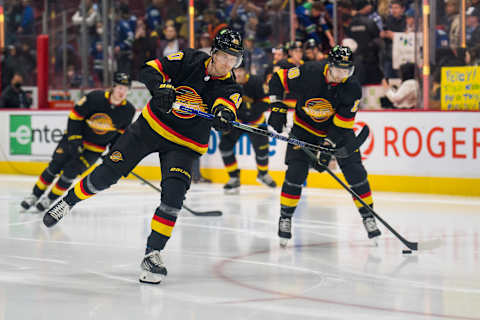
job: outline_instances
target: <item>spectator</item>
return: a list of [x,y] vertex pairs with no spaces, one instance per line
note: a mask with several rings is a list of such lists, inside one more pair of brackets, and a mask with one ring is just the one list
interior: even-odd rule
[[[93,36],[95,32],[96,23],[99,18],[98,13],[98,7],[96,4],[92,3],[92,0],[85,0],[86,14],[86,24],[88,29],[88,33]],[[83,23],[82,8],[82,6],[80,2],[79,8],[72,17],[72,21],[74,25],[79,26]]]
[[165,2],[165,0],[152,0],[152,4],[147,8],[146,19],[146,24],[148,31],[155,31],[159,32],[162,24],[162,16],[161,11],[164,6]]
[[328,17],[325,7],[321,1],[316,1],[312,2],[307,2],[300,6],[295,10],[298,20],[299,24],[304,28],[307,34],[307,38],[311,38],[315,39],[318,43],[322,43],[323,40],[318,33],[316,29],[320,29],[327,40],[330,47],[334,47],[335,43],[329,24],[327,23]]
[[121,4],[119,9],[120,15],[119,20],[117,21],[115,33],[115,53],[117,60],[117,71],[129,74],[131,73],[132,57],[132,46],[134,39],[134,30],[132,29],[132,25],[130,21],[129,7],[125,4]]
[[206,30],[210,35],[211,40],[213,40],[216,34],[221,30],[227,27],[228,27],[228,25],[219,19],[215,10],[211,9],[206,9],[203,16],[203,21],[205,25]]
[[383,31],[380,31],[380,37],[384,39],[385,43],[383,70],[386,78],[393,78],[397,77],[397,73],[392,66],[392,53],[394,32],[404,32],[406,29],[406,18],[404,13],[405,9],[402,1],[398,0],[393,0],[391,3],[391,15],[388,16],[385,22],[384,29]]
[[480,18],[480,10],[473,6],[468,8],[466,12],[467,18],[467,28],[466,33],[467,47],[472,47],[480,43],[480,26],[479,22]]
[[142,19],[138,19],[137,28],[135,34],[135,39],[132,46],[133,55],[133,59],[132,78],[136,80],[138,79],[138,74],[140,69],[145,62],[156,58],[156,52],[157,44],[159,37],[157,31],[150,31],[147,35],[147,27]]
[[415,64],[411,63],[405,63],[400,66],[399,70],[400,72],[400,77],[402,81],[400,86],[398,89],[393,86],[389,86],[387,80],[384,79],[382,83],[386,91],[386,97],[381,97],[381,104],[383,108],[406,109],[412,109],[416,107],[419,95],[419,84],[415,77]]
[[472,66],[479,66],[480,64],[480,44],[477,44],[477,45],[473,47],[468,49],[465,56],[465,61],[467,65]]
[[198,45],[199,49],[200,50],[208,54],[210,54],[212,43],[210,39],[210,35],[206,32],[202,33],[198,41]]
[[449,36],[450,47],[453,49],[460,47],[461,43],[460,32],[460,16],[458,12],[458,7],[459,3],[458,0],[447,0],[446,4],[447,24],[447,32]]
[[14,74],[16,73],[20,64],[19,56],[18,56],[16,47],[13,45],[9,45],[7,48],[6,54],[3,62],[2,63],[2,88],[3,88],[9,85],[12,79]]
[[0,100],[0,108],[30,108],[32,101],[30,95],[25,92],[22,88],[23,80],[23,76],[19,73],[15,73],[12,78],[10,84],[2,93]]
[[17,32],[21,25],[23,19],[23,15],[24,7],[21,0],[14,0],[10,5],[6,4],[6,30],[5,34],[6,40],[6,45],[11,45],[16,43],[16,36]]
[[266,54],[264,50],[256,46],[255,47],[254,37],[252,34],[244,39],[244,60],[245,68],[249,73],[263,77],[264,72],[265,68],[268,63]]
[[36,70],[36,57],[32,51],[29,42],[23,42],[20,47],[18,54],[19,68],[21,74],[26,76],[27,75],[31,75],[25,78],[24,84],[31,85],[34,83],[34,79],[33,75]]
[[228,17],[229,25],[233,30],[239,32],[244,38],[245,34],[245,25],[248,23],[249,15],[244,6],[248,3],[248,0],[235,0],[233,4],[230,5],[226,8],[225,13]]
[[366,0],[358,0],[353,3],[353,8],[356,11],[354,16],[347,31],[347,35],[356,42],[357,49],[354,52],[354,58],[355,72],[361,85],[372,84],[380,84],[383,74],[379,67],[380,62],[379,55],[379,48],[378,44],[379,40],[379,30],[377,25],[373,20],[368,17],[371,13],[373,7]]
[[177,52],[183,50],[188,47],[185,40],[177,36],[177,32],[174,26],[167,26],[163,29],[164,39],[160,41],[159,46],[157,50],[157,57],[164,57]]
[[30,0],[22,0],[23,11],[22,12],[22,19],[20,25],[17,30],[18,35],[32,35],[34,32],[34,12],[32,7],[30,4]]

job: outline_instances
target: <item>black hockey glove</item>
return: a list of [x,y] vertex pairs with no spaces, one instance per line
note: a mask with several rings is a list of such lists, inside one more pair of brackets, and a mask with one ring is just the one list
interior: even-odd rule
[[212,126],[218,131],[228,131],[232,129],[233,128],[231,122],[235,120],[235,114],[231,110],[226,107],[219,106],[214,114],[215,116],[212,122]]
[[67,149],[68,153],[72,154],[73,155],[78,155],[82,154],[84,150],[83,145],[82,136],[78,135],[72,135],[68,137]]
[[171,110],[172,106],[176,99],[176,93],[175,88],[173,85],[166,83],[161,83],[159,87],[152,92],[153,95],[150,101],[150,105],[152,109],[157,110],[161,112],[166,113]]
[[[314,169],[318,171],[318,172],[322,172],[325,171],[325,167],[328,166],[332,158],[332,155],[324,152],[318,152],[317,155],[317,162],[314,163]],[[323,144],[324,146],[329,147],[335,147],[335,146],[331,141],[326,138]]]
[[282,103],[275,103],[271,105],[271,113],[268,120],[268,124],[273,127],[276,132],[280,133],[284,132],[283,131],[283,127],[286,125],[287,121],[287,112],[288,108]]

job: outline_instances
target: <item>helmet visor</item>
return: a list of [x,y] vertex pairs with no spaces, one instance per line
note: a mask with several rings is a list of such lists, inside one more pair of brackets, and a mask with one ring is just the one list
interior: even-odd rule
[[237,68],[240,66],[243,60],[243,56],[241,55],[236,56],[220,50],[219,50],[215,52],[215,60],[219,62],[220,64],[228,66],[230,69]]
[[354,72],[354,67],[353,65],[349,67],[345,68],[338,67],[330,64],[329,67],[329,72],[333,82],[340,82],[352,76]]

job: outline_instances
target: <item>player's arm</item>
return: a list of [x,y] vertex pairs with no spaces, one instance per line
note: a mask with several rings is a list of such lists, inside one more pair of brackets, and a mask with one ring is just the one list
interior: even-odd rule
[[286,125],[287,119],[286,115],[289,107],[282,102],[283,96],[285,93],[289,93],[292,88],[295,92],[297,90],[298,84],[301,78],[301,70],[298,66],[290,69],[281,69],[274,73],[269,83],[269,93],[271,113],[267,123],[274,128],[279,133],[283,132],[283,127]]
[[216,96],[211,109],[211,113],[216,116],[215,117],[212,124],[215,129],[219,131],[226,131],[231,130],[231,123],[229,122],[236,120],[236,116],[237,110],[240,106],[242,102],[241,88],[236,84],[234,85],[230,85],[225,88],[219,92]]
[[140,81],[145,84],[151,95],[150,105],[153,110],[158,110],[162,112],[168,112],[171,108],[172,105],[175,100],[176,94],[174,86],[169,83],[171,79],[172,75],[179,73],[183,62],[184,52],[181,51],[161,59],[156,59],[148,61],[145,63],[140,72]]
[[68,148],[70,152],[79,154],[83,151],[82,146],[82,139],[83,141],[82,131],[85,124],[85,120],[90,116],[91,112],[90,108],[92,98],[91,94],[89,94],[84,96],[77,102],[72,110],[69,115],[67,125],[67,134]]

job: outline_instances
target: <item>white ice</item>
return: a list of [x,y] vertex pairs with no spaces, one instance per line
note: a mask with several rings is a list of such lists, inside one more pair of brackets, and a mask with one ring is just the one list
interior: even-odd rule
[[368,240],[359,216],[350,197],[342,190],[305,189],[294,219],[292,241],[286,249],[280,248],[277,235],[280,189],[271,190],[262,187],[242,186],[240,196],[224,196],[221,185],[198,184],[191,187],[185,204],[195,210],[223,210],[223,217],[197,217],[182,211],[163,256],[169,275],[159,286],[138,283],[139,264],[143,256],[146,238],[150,231],[150,220],[160,198],[157,192],[135,180],[122,180],[116,186],[81,203],[55,227],[48,229],[42,225],[42,214],[33,210],[20,210],[20,200],[30,192],[37,178],[2,174],[0,178],[0,319],[69,319],[173,319],[273,319],[277,320],[320,319],[480,319],[480,262],[479,258],[480,198],[374,192],[375,211],[410,241],[443,240],[443,245],[437,249],[403,255],[404,246],[382,226],[383,234],[376,247]]

